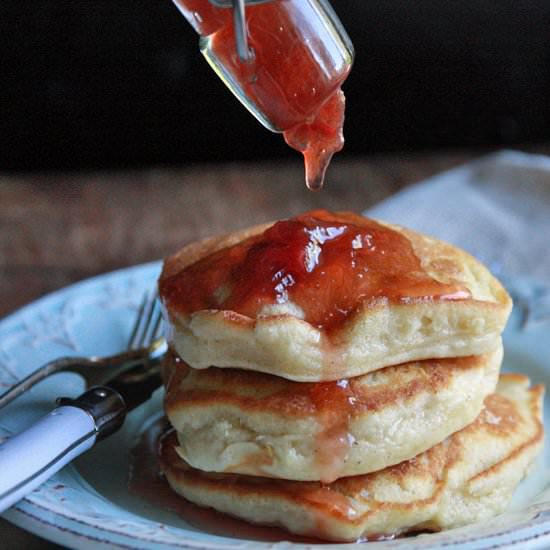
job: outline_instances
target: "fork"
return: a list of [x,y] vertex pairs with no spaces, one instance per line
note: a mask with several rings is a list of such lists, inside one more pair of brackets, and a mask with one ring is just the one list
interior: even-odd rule
[[115,355],[104,357],[62,357],[47,363],[14,385],[7,391],[0,396],[0,410],[41,381],[58,372],[76,372],[85,379],[87,388],[101,384],[107,379],[144,361],[150,361],[158,359],[166,352],[166,340],[160,335],[161,321],[160,310],[156,307],[157,303],[156,294],[145,293],[141,303],[129,337],[125,351]]
[[[167,347],[165,340],[159,334],[161,321],[156,296],[153,301],[146,295],[135,320],[129,341],[130,351],[116,356],[102,359],[92,358],[75,358],[49,363],[19,383],[2,397],[4,403],[9,402],[40,380],[55,372],[70,370],[82,373],[87,383],[87,391],[76,398],[58,398],[57,407],[25,431],[9,438],[0,445],[0,513],[29,493],[69,462],[92,447],[97,441],[112,434],[122,426],[127,413],[148,399],[161,384],[159,363]],[[105,376],[109,371],[113,375],[106,380],[104,385],[89,386],[97,381],[98,375]]]

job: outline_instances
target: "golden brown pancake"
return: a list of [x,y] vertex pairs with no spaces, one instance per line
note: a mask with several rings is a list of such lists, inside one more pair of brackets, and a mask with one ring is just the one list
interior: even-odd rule
[[[304,245],[302,264],[298,261],[300,249],[291,248],[299,233],[291,233],[286,242],[283,235],[296,220],[263,225],[191,244],[165,260],[159,286],[170,330],[170,339],[178,354],[193,368],[203,369],[211,366],[248,369],[305,382],[329,381],[358,376],[384,367],[424,359],[477,355],[498,349],[502,331],[511,309],[511,299],[501,285],[480,262],[454,246],[407,229],[366,219],[353,214],[318,211],[300,217],[308,220],[309,241]],[[333,308],[310,312],[319,295],[319,300]],[[358,237],[350,240],[347,252],[337,240],[357,233]],[[359,252],[362,263],[361,273],[349,267]],[[329,246],[335,246],[343,259],[341,273],[333,251]],[[323,263],[324,257],[333,259],[326,267]],[[311,229],[312,220],[318,220],[319,226]],[[272,293],[257,290],[267,285]],[[371,252],[374,259],[371,267],[368,262]],[[258,280],[259,274],[264,272],[265,280]]]
[[502,357],[502,345],[496,351],[480,356],[427,360],[402,364],[350,379],[323,383],[300,383],[262,373],[233,369],[212,368],[200,370],[190,368],[176,356],[169,356],[164,366],[166,382],[165,410],[170,421],[177,431],[180,443],[177,452],[192,467],[208,471],[236,473],[304,481],[315,480],[331,482],[340,477],[369,473],[411,458],[433,446],[474,420],[480,413],[485,397],[495,391]]
[[485,398],[485,408],[474,422],[437,445],[412,459],[374,473],[342,479],[327,485],[316,482],[285,481],[244,475],[206,473],[191,467],[176,454],[173,441],[167,440],[163,446],[161,459],[163,471],[173,489],[191,502],[218,510],[253,523],[282,526],[296,534],[313,536],[332,541],[354,541],[362,537],[398,534],[413,530],[436,530],[450,528],[486,519],[503,511],[509,503],[513,492],[542,446],[543,430],[541,421],[543,386],[528,388],[530,382],[524,375],[506,374],[501,376],[497,392]]

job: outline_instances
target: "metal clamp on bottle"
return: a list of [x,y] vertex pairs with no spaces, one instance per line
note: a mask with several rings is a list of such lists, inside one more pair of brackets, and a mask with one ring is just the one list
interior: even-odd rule
[[246,5],[254,5],[268,2],[273,0],[210,0],[210,3],[219,8],[233,8],[233,14],[235,33],[236,48],[239,58],[243,62],[249,62],[253,59],[254,55],[252,51],[248,46],[245,12]]

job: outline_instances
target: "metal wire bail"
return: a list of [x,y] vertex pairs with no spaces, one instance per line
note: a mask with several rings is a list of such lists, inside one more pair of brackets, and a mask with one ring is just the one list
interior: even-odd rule
[[246,19],[246,12],[245,14],[246,5],[253,5],[267,2],[273,0],[210,0],[210,3],[221,8],[233,8],[233,14],[235,34],[236,49],[240,60],[245,63],[251,61],[253,57],[253,53],[248,46]]
[[233,0],[233,17],[234,21],[235,37],[237,53],[241,61],[246,63],[251,60],[252,54],[248,46],[247,31],[245,15],[245,0]]

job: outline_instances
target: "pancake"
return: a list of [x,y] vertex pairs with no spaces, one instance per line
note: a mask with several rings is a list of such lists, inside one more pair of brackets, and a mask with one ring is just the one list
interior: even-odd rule
[[502,331],[511,310],[511,299],[501,285],[482,264],[471,256],[451,245],[403,228],[378,222],[353,214],[315,211],[290,220],[255,227],[191,244],[165,260],[159,283],[159,292],[164,305],[171,343],[179,355],[193,368],[202,369],[211,366],[248,369],[305,382],[329,381],[357,376],[389,366],[416,360],[484,354],[498,348]]
[[354,541],[363,537],[400,534],[410,531],[447,529],[486,519],[503,511],[509,503],[513,492],[542,446],[543,430],[541,422],[543,386],[528,388],[530,382],[524,375],[506,374],[501,376],[496,393],[485,398],[485,408],[473,423],[427,451],[410,460],[384,470],[366,475],[344,478],[327,485],[316,482],[285,481],[244,475],[206,473],[191,467],[176,454],[173,439],[167,438],[162,446],[161,465],[168,481],[175,491],[190,501],[204,507],[210,507],[253,523],[282,526],[293,533],[334,541]]
[[413,362],[387,368],[351,379],[321,383],[300,383],[266,374],[234,369],[211,368],[203,370],[191,369],[175,356],[169,356],[164,366],[166,382],[165,412],[177,431],[180,443],[177,451],[191,466],[207,471],[236,473],[304,481],[321,480],[328,483],[340,477],[369,473],[406,460],[433,446],[474,420],[481,411],[485,397],[495,391],[502,357],[502,345],[495,351],[484,355]]

